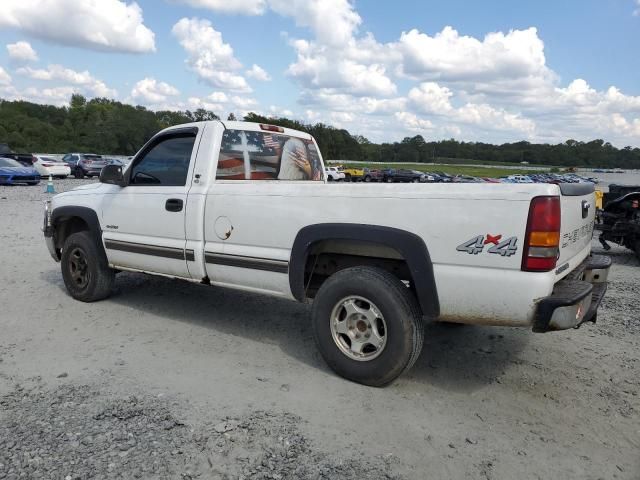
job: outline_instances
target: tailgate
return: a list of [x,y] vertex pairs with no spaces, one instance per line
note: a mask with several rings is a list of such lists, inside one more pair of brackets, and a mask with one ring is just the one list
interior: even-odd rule
[[[561,196],[561,221],[560,254],[558,266],[562,268],[567,263],[579,263],[589,254],[595,218],[595,186],[590,183],[580,183],[578,184],[560,184]],[[558,268],[559,274],[565,271]]]

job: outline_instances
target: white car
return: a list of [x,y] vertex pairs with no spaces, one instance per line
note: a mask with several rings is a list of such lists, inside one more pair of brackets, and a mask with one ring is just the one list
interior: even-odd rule
[[71,168],[64,162],[55,158],[37,155],[33,164],[34,167],[42,177],[47,177],[51,176],[54,177],[65,178],[71,174]]
[[525,184],[530,184],[535,182],[528,176],[524,175],[512,175],[507,177],[508,179],[512,181],[512,183]]
[[126,167],[108,164],[100,173],[100,183],[88,184],[57,195],[44,208],[44,236],[52,257],[61,264],[62,278],[71,297],[88,303],[109,297],[117,271],[140,272],[312,303],[311,321],[318,349],[331,368],[350,380],[378,387],[389,383],[414,364],[422,347],[426,324],[433,321],[502,326],[518,326],[541,332],[569,329],[594,320],[606,290],[611,258],[590,255],[595,215],[595,197],[593,184],[546,184],[432,183],[409,185],[371,183],[355,188],[345,183],[328,186],[319,149],[310,134],[270,125],[228,121],[207,121],[171,127],[155,135]]
[[325,174],[328,181],[341,181],[345,180],[346,174],[337,167],[326,167],[325,170]]

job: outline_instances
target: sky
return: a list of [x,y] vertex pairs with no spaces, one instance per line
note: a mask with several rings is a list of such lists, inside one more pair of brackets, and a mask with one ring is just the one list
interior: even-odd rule
[[428,140],[448,139],[495,143],[521,141],[558,143],[571,139],[586,141],[599,138],[618,146],[640,146],[640,0],[546,0],[528,1],[396,0],[392,3],[369,0],[98,0],[0,0],[0,98],[66,106],[73,92],[91,97],[106,97],[152,109],[193,110],[206,107],[224,118],[232,111],[237,117],[251,111],[271,116],[284,116],[308,123],[323,122],[377,142],[394,141],[419,134]]

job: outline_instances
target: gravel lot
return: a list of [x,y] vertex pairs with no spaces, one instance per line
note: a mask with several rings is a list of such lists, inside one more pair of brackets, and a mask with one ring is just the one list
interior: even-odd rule
[[[387,389],[373,389],[343,381],[328,370],[314,347],[307,306],[271,298],[124,272],[117,277],[117,290],[111,299],[93,305],[76,302],[66,294],[58,267],[49,257],[40,232],[44,183],[36,187],[0,187],[0,479],[37,478],[375,479],[385,478],[558,479],[640,479],[640,371],[639,263],[631,253],[614,247],[610,289],[596,326],[544,335],[509,328],[428,326],[423,354],[413,369]],[[58,192],[88,182],[70,179],[55,182]]]

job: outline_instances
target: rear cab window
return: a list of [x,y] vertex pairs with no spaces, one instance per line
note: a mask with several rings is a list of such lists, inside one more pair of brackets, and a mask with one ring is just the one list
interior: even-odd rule
[[282,133],[231,129],[226,129],[223,134],[216,175],[216,180],[292,180],[323,181],[323,174],[321,160],[315,144],[312,139],[301,138]]

